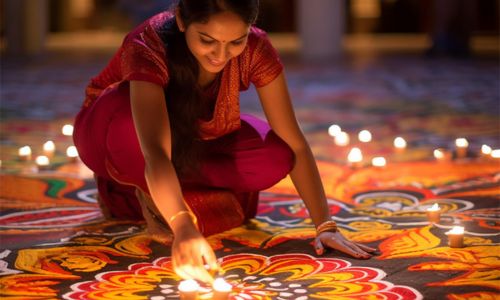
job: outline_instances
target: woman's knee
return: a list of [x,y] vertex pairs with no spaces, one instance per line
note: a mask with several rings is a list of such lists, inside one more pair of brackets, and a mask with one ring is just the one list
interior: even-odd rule
[[124,83],[107,90],[88,107],[83,109],[77,119],[75,131],[75,143],[82,152],[81,156],[83,161],[95,172],[102,176],[110,176],[108,167],[104,161],[108,161],[118,173],[122,174],[126,178],[130,178],[133,184],[143,183],[144,171],[144,159],[141,151],[136,132],[131,111],[129,91],[128,85]]
[[266,136],[265,142],[267,153],[267,163],[271,167],[266,169],[269,171],[267,176],[272,180],[277,182],[287,176],[288,174],[293,168],[295,160],[295,156],[290,146],[272,131]]
[[145,163],[136,132],[130,107],[125,107],[115,113],[112,120],[109,124],[106,141],[106,148],[107,152],[106,157],[116,169],[120,173],[128,177],[142,179],[144,175],[144,169]]
[[244,191],[260,191],[271,187],[287,176],[293,167],[295,159],[294,153],[287,143],[277,136],[274,132],[270,131],[264,141],[263,151],[259,151],[260,155],[254,158],[253,163],[249,164],[249,169],[245,170],[245,174],[241,184],[245,186]]

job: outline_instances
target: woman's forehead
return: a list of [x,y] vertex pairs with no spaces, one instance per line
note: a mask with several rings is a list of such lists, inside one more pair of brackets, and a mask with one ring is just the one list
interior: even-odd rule
[[195,31],[208,35],[211,37],[220,41],[229,41],[238,39],[247,34],[249,29],[250,25],[245,23],[240,16],[234,13],[226,11],[211,16],[206,22],[202,23],[196,22],[191,24],[191,25]]

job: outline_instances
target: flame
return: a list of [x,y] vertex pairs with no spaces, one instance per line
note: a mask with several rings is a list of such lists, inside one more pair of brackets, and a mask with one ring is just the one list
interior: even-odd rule
[[454,226],[452,229],[445,233],[448,234],[456,234],[454,235],[464,234],[464,227],[458,226]]
[[440,209],[439,205],[437,204],[439,203],[435,203],[429,208],[427,208],[427,211],[439,211]]

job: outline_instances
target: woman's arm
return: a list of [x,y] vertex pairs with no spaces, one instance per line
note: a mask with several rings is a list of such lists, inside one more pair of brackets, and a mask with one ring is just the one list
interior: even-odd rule
[[264,112],[268,121],[273,131],[289,145],[295,154],[295,165],[290,175],[295,186],[306,206],[315,225],[317,226],[326,221],[330,220],[330,216],[324,191],[314,158],[305,138],[296,120],[284,75],[282,72],[276,79],[266,86],[257,89]]
[[[263,109],[272,129],[290,146],[295,155],[295,165],[290,174],[292,180],[299,194],[303,200],[316,227],[326,221],[331,220],[328,206],[324,190],[316,164],[315,160],[308,144],[296,120],[284,74],[283,72],[277,78],[267,85],[257,89]],[[322,240],[316,239],[316,248],[318,253],[322,253],[322,243],[328,246],[357,257],[369,257],[369,254],[365,252],[375,250],[368,247],[351,242],[347,240],[338,232],[334,233],[326,232],[319,235]],[[363,250],[359,248],[367,247]]]
[[[168,115],[163,90],[160,86],[149,82],[131,81],[130,86],[131,105],[134,123],[143,155],[145,160],[145,177],[152,197],[157,207],[166,220],[178,212],[188,210],[186,205],[183,200],[179,182],[171,161],[171,135]],[[188,226],[195,226],[187,215],[178,218],[174,224],[169,224],[174,232],[181,227]]]
[[174,235],[174,243],[172,247],[172,256],[176,270],[183,277],[200,279],[204,281],[210,281],[211,277],[204,268],[205,262],[213,268],[216,269],[216,258],[211,248],[199,232],[189,214],[177,214],[182,211],[188,211],[188,207],[184,201],[179,181],[171,160],[171,134],[170,125],[163,88],[157,84],[141,81],[130,81],[130,94],[132,113],[136,130],[145,161],[145,177],[153,201],[162,215],[172,228]]

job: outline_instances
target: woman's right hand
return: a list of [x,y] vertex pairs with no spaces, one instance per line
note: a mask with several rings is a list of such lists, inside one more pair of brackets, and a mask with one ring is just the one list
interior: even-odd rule
[[196,228],[190,225],[181,227],[174,235],[174,239],[172,247],[172,261],[175,272],[183,279],[193,279],[208,283],[212,283],[214,279],[209,270],[213,272],[218,270],[217,260],[214,252],[208,242]]
[[209,283],[214,280],[205,267],[207,264],[209,269],[214,271],[218,269],[215,255],[209,244],[196,228],[190,214],[184,214],[189,210],[183,199],[182,190],[174,167],[170,159],[172,155],[171,149],[172,143],[170,122],[163,87],[159,84],[133,79],[130,83],[130,94],[132,113],[134,124],[145,160],[145,177],[152,199],[152,206],[156,206],[158,215],[163,217],[172,230],[174,237],[172,248],[172,260],[174,269],[179,276],[186,279],[195,279]]

